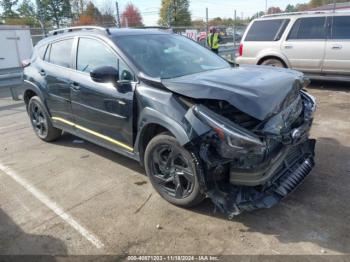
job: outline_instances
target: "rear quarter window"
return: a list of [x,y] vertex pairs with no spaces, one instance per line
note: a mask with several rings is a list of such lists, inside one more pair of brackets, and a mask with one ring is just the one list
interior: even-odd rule
[[281,37],[285,30],[289,22],[289,19],[272,19],[270,20],[261,20],[253,22],[252,26],[250,27],[249,31],[248,31],[244,41],[278,41]]
[[[50,51],[49,62],[57,65],[69,68],[71,67],[71,53],[73,41],[73,39],[64,39],[66,40],[61,40],[57,42],[52,43]],[[45,59],[46,61],[46,56]]]
[[334,18],[333,16],[332,35],[332,39],[350,39],[350,16],[335,16]]
[[37,57],[38,57],[42,60],[44,59],[47,47],[47,45],[43,45],[39,47],[38,46],[37,53]]
[[292,28],[289,34],[288,39],[289,40],[298,40],[319,39],[325,39],[326,34],[325,25],[326,18],[324,17],[309,17],[305,18],[301,18],[297,19]]

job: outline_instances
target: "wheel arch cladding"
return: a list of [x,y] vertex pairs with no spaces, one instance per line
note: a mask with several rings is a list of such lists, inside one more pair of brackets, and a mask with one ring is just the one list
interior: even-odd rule
[[30,104],[29,103],[29,101],[33,96],[37,96],[37,93],[31,89],[27,89],[24,91],[23,98],[26,105]]
[[42,92],[38,86],[34,83],[30,81],[26,80],[25,80],[23,84],[23,91],[24,89],[23,96],[24,102],[28,105],[30,98],[34,96],[39,96],[40,98],[43,102],[45,101]]
[[136,140],[137,149],[140,155],[140,159],[143,164],[144,152],[150,140],[157,135],[163,132],[170,132],[177,140],[181,145],[187,144],[190,140],[183,127],[178,123],[174,120],[168,117],[153,109],[149,108],[144,108],[140,115],[138,136]]

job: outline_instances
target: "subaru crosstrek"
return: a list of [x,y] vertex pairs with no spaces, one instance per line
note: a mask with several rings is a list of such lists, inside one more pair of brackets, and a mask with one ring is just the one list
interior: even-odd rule
[[256,66],[235,66],[191,40],[176,34],[159,30],[138,29],[70,28],[66,30],[57,31],[37,44],[29,64],[24,68],[24,91],[23,96],[32,125],[37,136],[45,141],[52,141],[60,137],[63,131],[70,133],[139,161],[143,165],[154,188],[162,197],[173,204],[186,207],[196,205],[208,196],[218,208],[230,217],[247,210],[270,207],[277,203],[299,185],[310,172],[314,165],[314,154],[315,140],[308,139],[316,101],[303,88],[309,83],[302,73],[286,69]]

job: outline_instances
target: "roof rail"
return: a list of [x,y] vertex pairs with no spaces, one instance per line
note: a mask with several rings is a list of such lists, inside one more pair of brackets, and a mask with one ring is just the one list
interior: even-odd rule
[[108,28],[101,27],[97,26],[76,26],[74,27],[70,27],[53,30],[48,33],[48,35],[58,35],[58,34],[70,32],[82,30],[98,30],[107,33],[109,36],[110,34],[110,32]]
[[304,11],[302,12],[296,12],[282,13],[270,14],[261,16],[261,18],[273,17],[286,16],[296,15],[311,14],[318,14],[333,13],[333,11]]

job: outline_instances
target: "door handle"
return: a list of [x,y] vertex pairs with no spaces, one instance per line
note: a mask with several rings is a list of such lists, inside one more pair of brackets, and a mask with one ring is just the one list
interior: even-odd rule
[[284,48],[287,49],[292,49],[294,47],[291,45],[284,45]]
[[333,49],[337,50],[342,49],[342,45],[333,45],[332,48]]
[[80,89],[80,85],[76,82],[72,82],[71,85],[70,84],[72,90],[75,91],[79,91]]
[[0,57],[0,60],[5,60],[5,58],[4,57]]
[[39,72],[41,76],[46,76],[46,74],[45,70],[41,69]]

